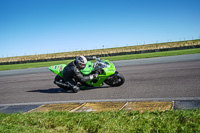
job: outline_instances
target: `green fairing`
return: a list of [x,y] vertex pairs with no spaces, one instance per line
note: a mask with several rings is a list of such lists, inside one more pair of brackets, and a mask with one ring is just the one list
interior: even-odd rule
[[63,70],[66,65],[67,64],[62,64],[58,65],[50,66],[49,69],[54,73],[60,76],[61,77],[63,77],[63,73],[62,75],[63,71]]
[[111,63],[107,60],[104,61],[106,62],[110,65],[109,66],[105,68],[101,68],[104,70],[104,73],[103,73],[99,75],[98,74],[97,81],[96,83],[92,83],[93,80],[86,81],[86,83],[95,87],[102,86],[104,81],[105,80],[110,76],[114,74],[116,71],[116,69],[113,63]]
[[90,61],[88,61],[85,68],[82,70],[79,71],[84,75],[88,75],[92,72],[94,68],[94,64]]
[[108,76],[113,75],[116,71],[116,69],[113,63],[109,62],[109,60],[106,60],[104,61],[108,63],[110,67],[104,68],[102,69],[106,72],[106,76]]
[[[89,85],[91,85],[95,87],[102,86],[104,81],[105,80],[110,76],[114,74],[115,74],[116,70],[116,69],[113,63],[112,63],[107,60],[103,61],[106,63],[107,63],[107,67],[102,68],[104,71],[104,73],[98,75],[97,80],[97,82],[93,83],[91,82],[94,80],[90,80],[86,82]],[[66,65],[67,64],[62,64],[58,65],[50,66],[49,69],[54,73],[60,76],[61,77],[63,77],[63,70]],[[81,73],[86,76],[87,75],[91,74],[93,72],[94,68],[94,64],[90,61],[88,61],[85,68],[82,70],[80,70]]]

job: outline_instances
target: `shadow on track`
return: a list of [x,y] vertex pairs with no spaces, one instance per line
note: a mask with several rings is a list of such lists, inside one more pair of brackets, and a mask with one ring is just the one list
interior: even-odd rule
[[[64,89],[60,88],[51,88],[49,89],[42,89],[36,90],[26,91],[29,92],[33,92],[48,93],[73,93],[72,90],[69,89],[69,90]],[[97,89],[110,88],[107,86],[103,86],[99,87],[93,87],[81,88],[80,91],[84,91]]]
[[47,93],[65,93],[69,90],[65,90],[61,88],[51,88],[49,89],[42,89],[36,90],[26,91],[29,92],[34,92]]

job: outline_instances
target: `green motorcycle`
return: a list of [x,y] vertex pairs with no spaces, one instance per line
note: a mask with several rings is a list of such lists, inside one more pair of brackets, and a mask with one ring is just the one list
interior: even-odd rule
[[[105,60],[97,59],[95,63],[93,63],[90,61],[87,62],[86,67],[82,70],[80,70],[83,75],[88,75],[96,73],[98,73],[98,77],[95,79],[90,80],[83,83],[74,79],[77,84],[80,88],[83,87],[99,87],[104,85],[104,83],[113,87],[120,86],[125,82],[125,79],[123,75],[116,71],[116,69],[113,63],[112,64],[109,60]],[[64,89],[68,89],[68,88],[63,78],[63,70],[66,65],[67,64],[62,64],[58,65],[50,66],[49,69],[54,73],[58,75],[55,78],[54,83],[59,87]]]

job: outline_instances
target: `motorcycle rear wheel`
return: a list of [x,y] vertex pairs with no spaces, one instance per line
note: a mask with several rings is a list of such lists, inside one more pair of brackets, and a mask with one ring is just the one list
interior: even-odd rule
[[[65,83],[63,78],[57,75],[55,78],[54,82],[57,81],[58,82]],[[62,85],[56,84],[57,86],[66,90],[69,88],[67,87]]]

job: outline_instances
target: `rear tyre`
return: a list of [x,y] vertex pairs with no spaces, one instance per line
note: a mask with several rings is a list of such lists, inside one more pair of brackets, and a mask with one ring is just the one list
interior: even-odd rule
[[109,85],[113,87],[120,86],[125,82],[125,79],[123,75],[117,72],[115,74],[111,76],[107,79],[104,81],[107,85]]
[[[55,78],[55,81],[53,82],[57,81],[58,82],[65,83],[63,78],[57,75]],[[66,90],[69,88],[67,87],[62,85],[56,84],[57,86]]]

